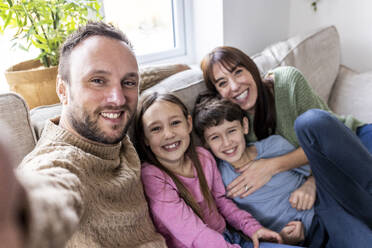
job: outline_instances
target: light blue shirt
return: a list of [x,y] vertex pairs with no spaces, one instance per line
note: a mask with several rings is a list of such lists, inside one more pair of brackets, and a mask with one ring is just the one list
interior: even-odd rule
[[[302,167],[279,173],[273,176],[269,182],[255,192],[244,198],[237,197],[233,199],[241,209],[245,210],[252,214],[263,226],[278,232],[289,222],[295,220],[301,220],[305,227],[305,236],[309,229],[313,218],[314,212],[313,208],[306,211],[299,211],[291,207],[289,200],[290,194],[305,182],[306,176],[310,176],[310,165],[304,165]],[[272,135],[265,139],[247,145],[255,145],[257,150],[257,156],[255,160],[280,156],[295,150],[295,147],[281,136],[277,135]],[[227,162],[220,160],[218,165],[225,187],[233,181],[240,174],[235,171],[234,167]]]

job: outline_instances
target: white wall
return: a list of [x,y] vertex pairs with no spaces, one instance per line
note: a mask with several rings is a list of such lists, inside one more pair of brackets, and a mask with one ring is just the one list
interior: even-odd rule
[[196,29],[194,33],[196,54],[196,64],[209,51],[215,46],[224,45],[236,46],[251,56],[271,44],[288,38],[298,34],[304,34],[320,27],[335,25],[339,33],[341,42],[341,63],[355,70],[362,72],[372,70],[372,0],[319,0],[317,12],[312,9],[310,0],[194,0],[194,25]]
[[360,72],[372,70],[372,17],[371,13],[372,9],[372,1],[368,0],[320,0],[318,4],[318,9],[315,13],[309,5],[309,1],[305,0],[291,0],[291,6],[289,28],[289,36],[299,33],[303,33],[322,26],[331,25],[335,25],[339,33],[341,42],[341,63],[355,70]]
[[224,45],[234,46],[239,48],[249,55],[252,55],[262,50],[267,46],[277,41],[287,39],[288,35],[288,28],[290,8],[290,0],[224,0],[223,11],[224,18],[223,22],[224,28]]
[[193,0],[193,13],[194,31],[193,33],[195,45],[195,63],[199,63],[203,56],[215,47],[223,45],[234,46],[239,48],[250,55],[259,52],[267,46],[279,40],[287,39],[288,35],[289,12],[290,0],[197,0]]
[[223,45],[223,0],[193,0],[193,23],[194,27],[193,32],[193,37],[195,57],[195,63],[199,64],[201,60],[204,56],[206,54],[215,47]]

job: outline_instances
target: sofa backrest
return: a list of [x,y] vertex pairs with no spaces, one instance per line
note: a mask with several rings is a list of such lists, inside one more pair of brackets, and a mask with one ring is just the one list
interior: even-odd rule
[[36,138],[31,122],[29,114],[29,110],[24,100],[20,95],[13,93],[7,93],[3,94],[0,94],[0,120],[2,125],[6,126],[7,132],[9,129],[9,134],[6,141],[4,143],[8,145],[8,149],[11,154],[10,155],[13,160],[15,165],[18,165],[26,154],[27,154],[33,149],[36,144]]
[[309,83],[318,95],[328,104],[330,93],[339,71],[341,51],[340,46],[340,41],[338,33],[334,26],[324,27],[326,28],[317,29],[304,35],[297,35],[285,41],[279,42],[268,47],[261,52],[251,57],[258,66],[262,74],[265,75],[269,70],[279,66],[293,66],[300,70]]

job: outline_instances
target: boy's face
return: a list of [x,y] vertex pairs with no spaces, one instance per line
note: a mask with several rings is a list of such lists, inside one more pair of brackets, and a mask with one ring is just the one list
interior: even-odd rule
[[219,125],[208,128],[204,131],[204,136],[206,143],[213,153],[217,157],[222,160],[232,163],[237,162],[242,156],[246,148],[245,136],[248,132],[248,119],[245,117],[243,120],[243,126],[240,121],[236,120],[232,122],[225,120]]

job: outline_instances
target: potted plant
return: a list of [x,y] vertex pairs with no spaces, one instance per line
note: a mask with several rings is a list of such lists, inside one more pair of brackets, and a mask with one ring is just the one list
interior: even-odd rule
[[32,47],[37,48],[40,52],[38,57],[33,60],[22,62],[6,70],[5,75],[11,90],[21,94],[25,99],[30,108],[42,105],[55,103],[59,101],[56,93],[55,86],[59,53],[59,47],[67,36],[75,30],[79,25],[84,24],[90,19],[100,20],[103,17],[99,14],[100,4],[97,0],[0,0],[0,32],[9,29],[15,29],[15,33],[12,40],[13,47],[27,50]]

